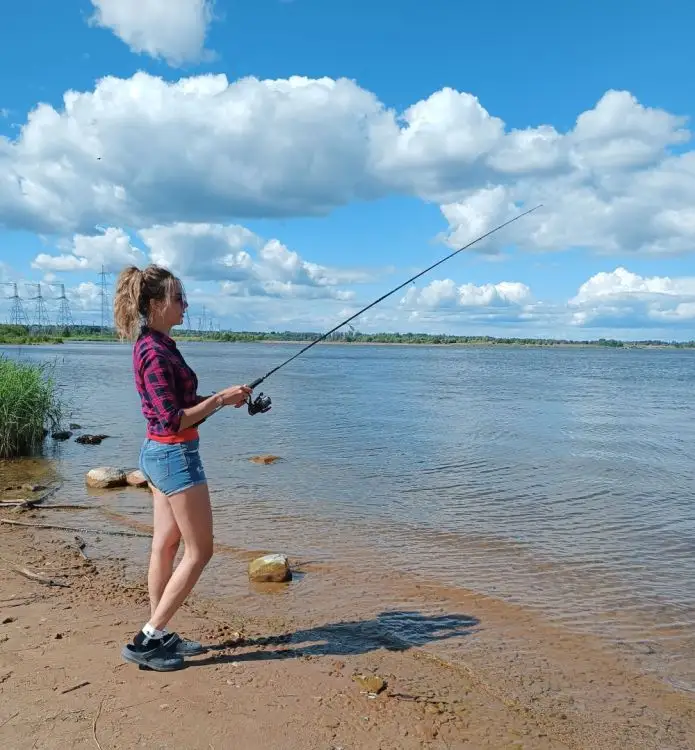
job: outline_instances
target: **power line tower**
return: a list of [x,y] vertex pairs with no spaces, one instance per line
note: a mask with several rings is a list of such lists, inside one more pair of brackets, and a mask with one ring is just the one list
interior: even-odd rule
[[69,303],[65,293],[65,285],[60,283],[61,294],[59,298],[60,306],[57,315],[56,324],[58,328],[64,328],[73,326],[74,324]]
[[18,284],[15,282],[3,282],[3,285],[8,285],[13,287],[13,294],[7,298],[13,300],[12,309],[11,307],[9,322],[10,325],[23,325],[29,328],[29,321],[25,310],[18,292]]
[[202,312],[202,317],[199,317],[198,324],[198,330],[204,333],[206,331],[207,323],[207,314],[206,307],[207,306],[203,305]]
[[105,329],[111,325],[110,320],[110,308],[108,300],[108,295],[106,277],[106,275],[103,264],[101,268],[99,287],[100,285],[101,313],[101,332],[104,333]]
[[47,328],[50,326],[49,316],[41,290],[41,283],[26,285],[37,288],[37,296],[29,298],[36,301],[36,305],[34,313],[34,320],[33,325],[40,330]]

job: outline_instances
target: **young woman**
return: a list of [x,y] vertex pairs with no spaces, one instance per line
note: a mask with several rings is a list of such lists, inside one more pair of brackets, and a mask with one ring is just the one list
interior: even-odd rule
[[[198,381],[195,373],[187,364],[170,335],[171,328],[182,323],[187,305],[180,281],[167,269],[150,264],[144,271],[132,266],[124,269],[119,276],[114,301],[114,319],[116,328],[121,337],[134,340],[133,367],[135,383],[148,429],[141,449],[139,465],[152,490],[154,526],[148,580],[151,610],[149,621],[122,650],[124,660],[159,671],[169,671],[183,667],[183,657],[206,652],[200,644],[168,632],[166,626],[194,587],[213,552],[213,523],[207,481],[199,453],[198,424],[222,406],[243,406],[252,389],[236,384],[208,397],[197,395]],[[184,542],[184,555],[174,571],[173,565],[182,538]]]

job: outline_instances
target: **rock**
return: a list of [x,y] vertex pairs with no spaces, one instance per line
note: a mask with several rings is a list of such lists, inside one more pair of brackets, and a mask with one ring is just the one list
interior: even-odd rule
[[82,429],[81,425],[80,425],[76,423],[70,423],[69,425],[69,429],[72,430],[77,430]]
[[263,464],[268,465],[280,460],[280,456],[268,455],[262,455],[258,456],[255,456],[248,459],[252,462],[259,464]]
[[283,582],[291,580],[292,576],[290,570],[288,558],[284,555],[280,554],[267,554],[250,562],[248,568],[248,575],[251,580],[257,582]]
[[86,475],[86,484],[90,487],[103,489],[126,486],[126,473],[120,469],[109,467],[99,467],[89,471]]
[[29,492],[37,492],[42,491],[47,489],[46,485],[36,484],[25,484],[21,486],[21,490],[22,489]]
[[140,470],[134,470],[127,473],[126,477],[126,481],[129,486],[138,487],[147,487],[148,485],[147,480]]
[[108,435],[83,435],[76,438],[75,442],[82,444],[97,445],[101,443],[103,439],[107,439]]
[[71,431],[66,430],[64,431],[55,431],[51,433],[52,439],[57,440],[65,440],[69,439],[72,435]]
[[359,684],[363,688],[370,693],[378,694],[386,688],[387,684],[387,681],[377,675],[371,675],[367,676],[363,675],[354,675],[353,680]]
[[12,623],[16,621],[16,618],[14,617],[6,617],[2,620],[2,624],[8,624]]

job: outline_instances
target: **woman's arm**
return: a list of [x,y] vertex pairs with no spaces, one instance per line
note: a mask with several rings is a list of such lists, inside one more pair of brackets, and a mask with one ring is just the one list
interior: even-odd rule
[[243,404],[251,389],[245,386],[232,386],[210,396],[205,397],[193,406],[184,409],[179,406],[176,396],[175,380],[171,362],[164,356],[154,353],[144,363],[144,380],[154,409],[162,426],[169,432],[175,433],[198,424],[222,406]]
[[195,405],[184,409],[179,404],[176,393],[174,372],[171,361],[167,357],[152,351],[143,361],[143,380],[153,408],[162,427],[168,432],[177,433],[203,420],[223,404],[222,396],[217,394],[199,399]]

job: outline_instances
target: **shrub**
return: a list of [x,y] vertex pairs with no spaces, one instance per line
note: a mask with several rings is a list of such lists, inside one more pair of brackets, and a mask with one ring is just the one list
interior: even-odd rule
[[50,366],[46,364],[20,362],[0,356],[0,458],[8,458],[31,454],[42,442],[47,430],[53,429],[59,425],[62,415],[62,407],[57,395],[55,382],[50,372]]

